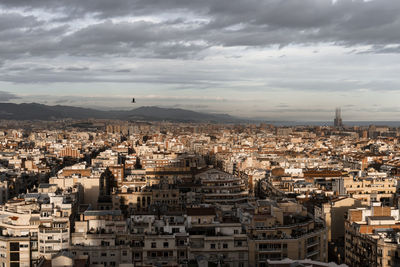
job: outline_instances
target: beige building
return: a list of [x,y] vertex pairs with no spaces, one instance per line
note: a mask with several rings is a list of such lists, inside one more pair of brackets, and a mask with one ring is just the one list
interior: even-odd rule
[[71,242],[70,251],[77,256],[89,256],[90,266],[118,266],[121,264],[125,264],[132,263],[132,257],[133,255],[131,246],[130,246],[132,238],[129,238],[127,228],[126,221],[123,217],[120,210],[87,210],[82,213],[79,220],[75,222],[75,232],[71,234]]
[[[5,237],[18,239],[28,240],[29,248],[29,260],[31,265],[35,265],[43,258],[49,259],[60,251],[68,249],[70,241],[71,216],[75,211],[75,202],[74,198],[78,192],[71,189],[68,196],[61,194],[57,195],[55,192],[47,193],[32,193],[21,195],[22,198],[10,201],[1,208],[0,215],[0,224],[1,236]],[[46,186],[40,185],[41,191],[45,191],[50,190],[53,186]],[[21,254],[25,248],[25,244],[21,249]]]
[[[222,224],[218,227],[226,228],[222,232],[212,231],[212,227],[202,226],[204,232],[199,231],[201,229],[195,229],[199,232],[191,232],[189,238],[189,260],[195,260],[199,262],[204,261],[213,264],[219,264],[222,266],[243,267],[251,266],[249,263],[249,255],[248,240],[246,234],[243,233],[239,224]],[[229,234],[228,228],[233,232]]]
[[154,212],[160,209],[166,211],[181,211],[182,207],[180,191],[164,180],[160,183],[149,186],[144,185],[140,186],[135,186],[135,184],[130,184],[132,186],[124,185],[117,189],[113,194],[112,199],[114,207],[119,208],[120,205],[130,213],[137,212]]
[[361,207],[361,201],[357,199],[346,197],[339,197],[328,201],[327,203],[323,203],[320,205],[315,206],[314,212],[315,216],[324,220],[326,224],[327,230],[327,235],[328,241],[344,239],[344,226],[345,216],[349,208],[354,208]]
[[249,238],[249,266],[267,266],[267,260],[279,260],[287,258],[296,259],[310,259],[320,261],[326,261],[328,257],[327,252],[327,229],[324,223],[309,216],[305,208],[299,204],[289,201],[282,201],[278,202],[270,201],[257,201],[257,206],[255,212],[252,216],[250,224],[246,227]]
[[79,183],[83,189],[83,196],[82,194],[83,203],[91,205],[94,209],[97,208],[98,202],[99,193],[100,179],[100,174],[96,175],[90,175],[86,177],[77,175],[74,175],[65,177],[61,176],[57,177],[52,177],[49,179],[49,183],[57,185],[58,188],[66,189],[76,187]]
[[378,266],[383,267],[396,266],[400,266],[400,237],[399,233],[400,227],[400,217],[399,210],[394,208],[381,206],[380,203],[374,203],[371,207],[367,208],[350,209],[345,224],[345,263],[351,267],[362,266]]
[[54,256],[51,260],[47,260],[41,261],[41,263],[37,266],[40,267],[84,267],[88,266],[89,260],[87,255],[79,256],[77,256],[70,252],[66,251],[60,251],[60,253]]
[[175,236],[171,235],[162,235],[156,234],[154,235],[146,235],[144,240],[143,255],[143,261],[142,266],[155,266],[159,265],[166,266],[178,266],[178,262],[177,260],[178,256],[176,247]]
[[8,266],[12,267],[16,266],[25,267],[31,267],[31,246],[30,237],[27,236],[25,237],[1,236],[0,237],[0,266]]
[[220,213],[213,208],[200,208],[191,208],[187,209],[187,222],[189,238],[188,257],[188,261],[196,261],[200,264],[213,264],[222,266],[243,267],[249,266],[249,258],[248,237],[244,232],[242,226],[239,222],[229,218],[225,219]]
[[214,169],[210,169],[195,175],[195,181],[199,181],[201,184],[202,202],[212,204],[233,204],[247,201],[249,193],[243,180],[240,178],[231,174]]
[[383,202],[390,205],[393,204],[393,197],[397,190],[397,180],[394,178],[386,178],[382,177],[378,178],[369,177],[363,178],[341,177],[340,179],[336,179],[333,186],[335,191],[342,195],[347,195],[353,198],[361,200],[363,205],[369,205],[373,202]]

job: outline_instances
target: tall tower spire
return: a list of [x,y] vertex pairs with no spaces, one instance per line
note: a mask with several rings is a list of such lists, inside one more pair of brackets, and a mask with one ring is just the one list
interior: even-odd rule
[[342,128],[343,126],[341,115],[341,110],[340,108],[336,108],[335,113],[334,123],[334,127],[338,128]]

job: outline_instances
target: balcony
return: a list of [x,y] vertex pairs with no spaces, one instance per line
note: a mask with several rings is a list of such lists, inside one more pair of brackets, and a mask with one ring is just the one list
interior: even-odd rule
[[68,232],[68,229],[42,229],[44,228],[40,229],[40,233],[46,234],[49,233],[64,233]]
[[60,250],[53,250],[49,249],[49,250],[40,249],[40,253],[45,254],[55,254],[60,252]]
[[313,256],[317,255],[321,252],[318,250],[317,250],[307,253],[306,257],[309,258]]
[[259,248],[258,251],[261,252],[278,252],[282,251],[282,248]]
[[320,242],[319,241],[315,241],[307,244],[307,248],[309,248],[320,244]]
[[[252,239],[257,240],[281,240],[290,239],[292,240],[301,239],[318,235],[327,230],[324,228],[322,229],[316,229],[312,231],[310,231],[295,235],[296,236],[287,236],[277,235],[269,237],[253,236]],[[274,229],[274,228],[270,228],[270,229]],[[275,228],[275,229],[279,229],[277,228]]]
[[40,240],[40,243],[49,243],[47,244],[54,243],[65,243],[70,241],[68,239],[64,239],[62,240]]

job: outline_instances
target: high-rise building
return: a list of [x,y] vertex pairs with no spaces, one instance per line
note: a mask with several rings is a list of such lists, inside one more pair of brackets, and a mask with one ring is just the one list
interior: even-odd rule
[[340,128],[344,126],[343,125],[341,115],[341,110],[340,108],[336,108],[335,113],[334,123],[334,127]]

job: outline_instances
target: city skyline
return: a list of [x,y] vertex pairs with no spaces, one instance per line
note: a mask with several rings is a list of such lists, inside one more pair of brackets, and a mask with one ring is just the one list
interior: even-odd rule
[[33,0],[0,0],[0,266],[15,267],[153,267],[276,267],[297,266],[324,267],[400,267],[400,81],[398,73],[400,58],[400,0]]
[[210,113],[227,113],[235,116],[262,118],[269,120],[304,120],[308,121],[331,120],[333,108],[341,106],[348,120],[397,120],[400,111],[396,101],[400,96],[398,75],[399,45],[400,3],[394,0],[374,1],[333,1],[329,0],[281,1],[276,0],[254,1],[245,4],[241,1],[204,1],[197,3],[182,1],[115,1],[112,6],[105,1],[4,1],[0,2],[0,102],[32,102],[112,109],[118,108],[127,109],[133,108],[130,99],[135,96],[138,106],[155,106],[181,108]]
[[400,222],[399,183],[400,177],[400,128],[374,125],[341,128],[338,108],[336,126],[318,127],[313,126],[285,127],[262,123],[248,125],[232,124],[132,121],[96,119],[84,120],[65,119],[48,121],[38,120],[2,120],[0,129],[0,266],[125,266],[177,266],[274,267],[305,264],[322,267],[399,266],[400,245],[399,236]]

